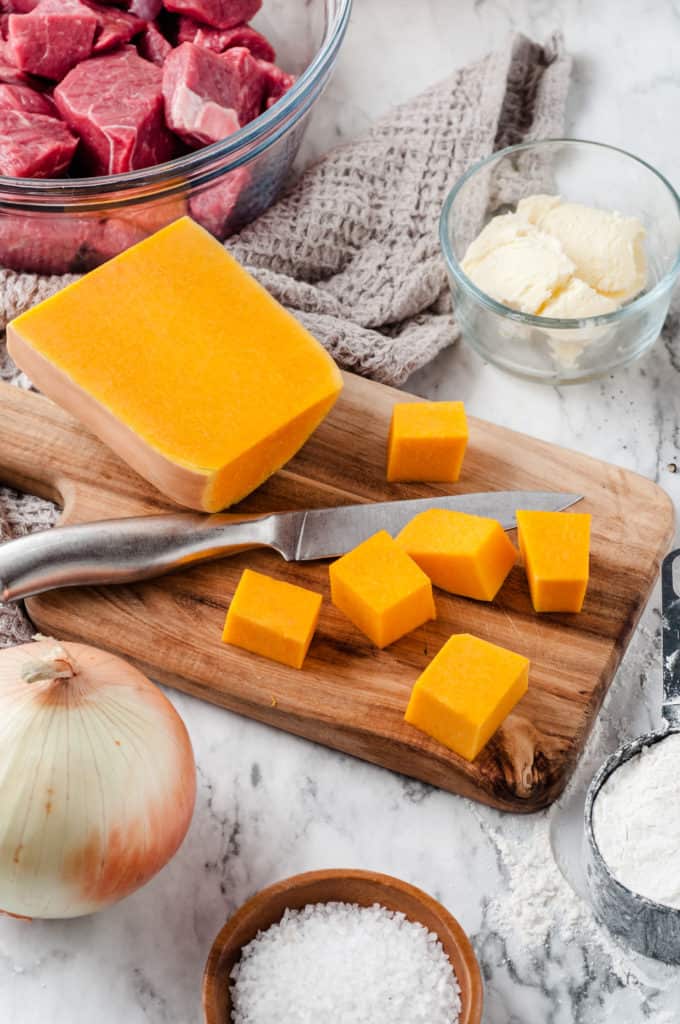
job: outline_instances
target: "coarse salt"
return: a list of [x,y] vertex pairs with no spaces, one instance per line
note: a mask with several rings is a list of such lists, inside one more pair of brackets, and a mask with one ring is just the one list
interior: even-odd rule
[[243,948],[240,959],[231,972],[232,1021],[236,1024],[424,1024],[458,1024],[461,1006],[459,987],[451,964],[437,936],[418,924],[377,904],[370,907],[332,902],[308,905],[301,910],[286,910],[280,922],[271,926]]

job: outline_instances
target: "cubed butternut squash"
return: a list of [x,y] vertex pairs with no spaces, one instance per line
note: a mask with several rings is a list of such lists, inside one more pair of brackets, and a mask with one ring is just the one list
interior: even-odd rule
[[492,519],[449,510],[429,509],[417,515],[402,529],[396,540],[437,586],[452,593],[484,601],[492,601],[518,558],[518,553],[499,523]]
[[523,559],[533,605],[536,612],[581,612],[589,579],[589,559],[591,515],[584,513],[530,511],[517,511],[518,540]]
[[380,531],[331,564],[329,571],[332,601],[376,646],[383,648],[434,617],[435,611],[431,581],[386,531]]
[[405,716],[406,720],[467,760],[473,761],[528,688],[529,659],[467,633],[451,636],[414,684]]

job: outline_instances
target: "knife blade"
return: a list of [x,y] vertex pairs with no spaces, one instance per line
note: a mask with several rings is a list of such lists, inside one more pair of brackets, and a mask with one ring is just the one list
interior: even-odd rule
[[501,491],[477,493],[346,506],[304,512],[293,560],[302,561],[338,556],[347,552],[382,528],[394,537],[419,512],[430,509],[454,510],[495,519],[507,530],[516,527],[515,513],[517,509],[540,511],[562,511],[582,499],[580,495],[549,492]]
[[156,577],[204,561],[217,559],[253,548],[270,547],[288,561],[303,561],[340,556],[382,528],[394,535],[419,512],[433,508],[462,511],[498,519],[506,530],[514,527],[516,509],[562,511],[581,499],[582,495],[551,492],[505,491],[415,499],[245,517],[226,513],[207,515],[192,512],[136,517],[59,527],[13,540],[0,546],[0,600],[12,601],[61,587],[133,582]]

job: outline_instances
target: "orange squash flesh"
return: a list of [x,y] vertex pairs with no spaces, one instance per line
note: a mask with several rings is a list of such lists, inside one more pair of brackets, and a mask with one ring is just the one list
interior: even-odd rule
[[12,321],[7,332],[12,357],[40,389],[89,426],[124,459],[176,503],[207,511],[216,511],[243,498],[294,455],[332,406],[343,387],[339,370],[319,343],[249,275],[214,238],[188,218],[181,218]]
[[404,719],[470,762],[475,758],[527,690],[529,662],[525,657],[468,634],[451,636],[415,683]]
[[401,531],[396,540],[437,586],[449,592],[484,601],[492,601],[518,558],[518,553],[498,522],[491,519],[448,510],[430,509],[418,515]]
[[524,563],[533,605],[536,612],[581,612],[589,579],[589,557],[591,516],[586,513],[517,511],[518,540]]
[[301,669],[317,625],[322,602],[321,595],[285,581],[278,580],[246,568],[239,582],[228,611],[222,638],[225,642],[295,668]]
[[468,428],[463,402],[437,402],[398,403],[394,406],[388,441],[387,482],[408,481],[453,482],[459,478],[468,439]]
[[332,564],[329,569],[332,602],[377,646],[383,648],[436,616],[431,581],[385,531],[380,531]]

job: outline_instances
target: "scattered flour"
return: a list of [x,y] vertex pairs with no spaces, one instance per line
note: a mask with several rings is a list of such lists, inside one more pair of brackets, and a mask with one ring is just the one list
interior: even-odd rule
[[605,861],[616,878],[631,890],[659,903],[680,909],[680,734],[671,734],[663,740],[643,749],[639,754],[619,767],[609,778],[602,788],[593,806],[593,826],[596,840]]
[[367,907],[342,903],[311,904],[298,911],[286,910],[280,922],[268,928],[242,949],[241,959],[232,970],[232,1021],[238,1024],[382,1024],[457,1024],[460,1012],[459,987],[450,962],[438,938],[424,927],[378,905]]
[[[677,969],[645,958],[620,945],[596,919],[589,903],[580,894],[586,879],[576,879],[577,871],[564,873],[555,854],[554,835],[564,831],[566,819],[572,814],[576,850],[583,832],[582,819],[586,788],[604,759],[626,740],[660,727],[661,681],[659,667],[659,636],[640,626],[624,663],[606,697],[574,776],[561,798],[546,811],[526,817],[496,814],[489,818],[488,811],[473,806],[481,826],[496,846],[506,884],[488,902],[485,925],[504,939],[511,959],[530,957],[545,963],[546,953],[553,945],[581,947],[600,960],[601,968],[625,987],[639,987],[654,994],[677,984]],[[652,680],[646,699],[647,707],[640,705],[639,694],[632,680]],[[625,671],[632,662],[636,672]],[[668,1018],[677,1024],[680,1016]]]

